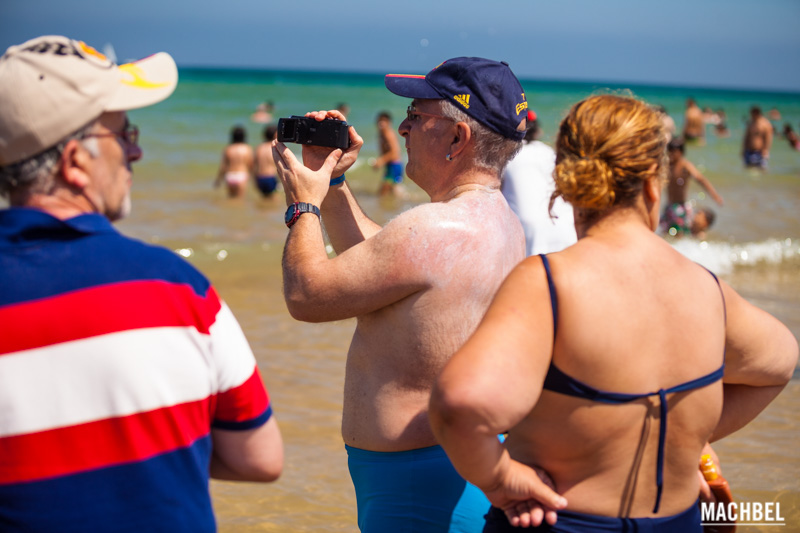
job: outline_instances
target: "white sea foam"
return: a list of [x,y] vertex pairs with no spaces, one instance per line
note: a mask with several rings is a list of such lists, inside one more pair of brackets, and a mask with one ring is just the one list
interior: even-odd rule
[[734,267],[743,265],[770,264],[777,265],[791,261],[800,261],[800,240],[795,240],[788,238],[782,240],[770,239],[761,242],[739,243],[732,243],[709,241],[700,241],[688,238],[675,240],[671,243],[674,248],[690,259],[719,274],[724,274],[732,271]]

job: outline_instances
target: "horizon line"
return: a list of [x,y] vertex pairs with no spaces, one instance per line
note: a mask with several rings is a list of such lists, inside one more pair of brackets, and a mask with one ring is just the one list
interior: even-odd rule
[[[678,89],[734,92],[747,93],[763,93],[787,96],[800,96],[800,89],[767,88],[761,87],[733,86],[691,84],[685,85],[667,82],[658,82],[623,80],[595,80],[576,78],[558,78],[532,77],[519,75],[520,81],[585,85],[602,85],[617,89],[628,87]],[[350,76],[350,75],[383,77],[388,73],[369,70],[336,70],[320,68],[291,68],[247,66],[230,66],[190,64],[186,65],[178,65],[178,69],[214,70],[282,73],[313,74],[330,74],[342,76]]]

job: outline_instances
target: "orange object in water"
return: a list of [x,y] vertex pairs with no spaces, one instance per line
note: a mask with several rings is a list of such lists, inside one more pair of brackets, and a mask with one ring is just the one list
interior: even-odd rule
[[[718,504],[727,504],[733,501],[733,497],[727,480],[719,474],[717,468],[709,454],[703,454],[700,460],[700,469],[703,475],[716,499]],[[703,528],[705,533],[732,533],[736,531],[736,525],[707,525]]]

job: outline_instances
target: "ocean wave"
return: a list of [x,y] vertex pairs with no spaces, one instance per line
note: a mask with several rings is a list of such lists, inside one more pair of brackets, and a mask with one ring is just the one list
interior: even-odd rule
[[763,242],[735,243],[708,241],[701,241],[689,238],[672,240],[671,245],[678,251],[690,259],[719,274],[730,273],[736,266],[753,266],[761,264],[779,265],[785,263],[800,261],[800,240],[787,239],[769,239]]

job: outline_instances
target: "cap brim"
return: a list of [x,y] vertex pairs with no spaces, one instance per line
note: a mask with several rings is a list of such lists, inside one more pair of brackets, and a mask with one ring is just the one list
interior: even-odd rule
[[117,66],[120,73],[120,86],[107,106],[106,111],[119,111],[135,109],[155,104],[169,97],[175,89],[178,79],[178,73],[176,65],[172,57],[168,53],[160,52],[135,62]]
[[409,98],[426,99],[440,99],[444,97],[439,93],[429,84],[424,75],[389,74],[385,76],[385,85],[387,89],[396,95]]

